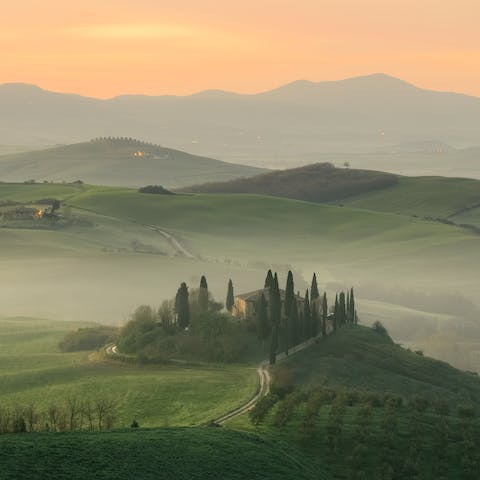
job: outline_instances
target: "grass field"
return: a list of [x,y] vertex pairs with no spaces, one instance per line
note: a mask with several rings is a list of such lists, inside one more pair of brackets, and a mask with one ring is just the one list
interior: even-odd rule
[[400,177],[397,185],[384,189],[344,199],[338,202],[350,207],[408,215],[414,215],[422,217],[447,218],[475,205],[480,205],[480,181],[469,179],[434,177]]
[[202,365],[190,366],[135,366],[107,360],[97,355],[91,356],[89,352],[73,353],[60,353],[58,343],[68,331],[80,325],[29,318],[0,318],[0,405],[27,405],[32,403],[40,410],[47,408],[52,402],[63,406],[69,397],[81,399],[104,397],[115,401],[118,415],[117,426],[128,426],[134,417],[143,426],[176,425],[197,425],[207,422],[219,415],[236,407],[252,396],[257,386],[256,369],[249,366]]
[[134,478],[168,480],[173,478],[181,480],[228,479],[261,479],[282,480],[286,478],[326,480],[330,478],[318,465],[311,465],[299,451],[284,444],[274,443],[249,434],[213,428],[170,428],[164,429],[113,432],[98,434],[83,433],[73,434],[37,434],[0,437],[0,479],[5,480],[14,480],[25,477],[26,471],[30,480],[57,479],[129,479]]

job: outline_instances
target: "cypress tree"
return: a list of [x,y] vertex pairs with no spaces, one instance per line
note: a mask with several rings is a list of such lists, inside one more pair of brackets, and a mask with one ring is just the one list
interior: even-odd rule
[[321,297],[318,289],[316,274],[315,272],[313,275],[310,292],[310,300],[313,302]]
[[294,297],[294,301],[292,306],[289,324],[290,332],[290,345],[295,346],[301,342],[299,317],[298,306],[297,300]]
[[309,337],[310,339],[311,329],[311,313],[308,288],[305,294],[304,308],[303,319],[303,327],[302,338],[306,341]]
[[190,320],[189,303],[189,299],[188,288],[185,282],[182,282],[180,287],[177,292],[175,303],[175,308],[177,315],[177,320],[178,324],[181,329],[185,329],[189,326]]
[[272,271],[269,269],[267,273],[266,280],[265,278],[264,288],[267,289],[271,288],[273,282],[273,278]]
[[349,291],[347,291],[346,302],[346,323],[351,323],[350,306],[351,308],[350,301],[350,296]]
[[335,298],[334,310],[333,321],[333,331],[336,332],[339,318],[339,310],[338,293]]
[[263,292],[257,301],[256,310],[256,322],[257,334],[259,339],[263,344],[268,337],[270,333],[270,327],[268,317],[268,306]]
[[311,323],[310,336],[315,338],[318,334],[319,328],[319,321],[318,306],[317,308],[318,303],[314,302],[312,302],[311,307]]
[[339,296],[339,325],[344,325],[346,321],[346,306],[345,293],[342,291]]
[[229,312],[231,312],[234,305],[234,292],[232,280],[230,279],[228,283],[227,293],[226,302],[226,307]]
[[327,296],[325,291],[324,293],[322,303],[322,336],[326,338],[327,332],[326,326],[328,315],[328,309]]
[[208,290],[208,286],[207,281],[205,276],[201,277],[199,292],[198,297],[199,307],[201,312],[205,312],[208,311],[208,296],[209,298]]
[[351,322],[355,324],[357,324],[357,316],[355,303],[354,290],[352,286],[350,293],[350,306]]
[[270,297],[269,301],[270,311],[270,318],[272,329],[270,352],[270,364],[275,364],[278,346],[279,329],[280,325],[281,309],[281,302],[279,286],[277,273],[275,273],[269,291]]
[[284,304],[286,318],[289,318],[291,313],[291,309],[294,301],[295,300],[294,285],[293,275],[291,271],[289,271],[287,277],[286,287],[285,294],[285,306]]

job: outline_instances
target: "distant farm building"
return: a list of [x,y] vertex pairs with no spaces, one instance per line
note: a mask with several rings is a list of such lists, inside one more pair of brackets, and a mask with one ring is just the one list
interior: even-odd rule
[[[236,296],[232,310],[232,315],[241,319],[254,318],[256,306],[263,292],[267,305],[269,302],[270,296],[270,292],[268,288],[263,289],[257,290]],[[304,298],[297,294],[296,297],[299,311],[302,312],[304,307]],[[280,294],[282,306],[283,306],[285,299],[285,290],[280,290]]]

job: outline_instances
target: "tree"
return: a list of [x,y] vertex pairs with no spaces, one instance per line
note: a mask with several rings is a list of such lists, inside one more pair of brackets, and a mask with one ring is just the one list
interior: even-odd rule
[[209,297],[208,286],[207,282],[206,277],[202,275],[200,283],[198,298],[199,307],[201,312],[205,312],[208,311],[209,301]]
[[328,304],[326,292],[324,292],[322,303],[322,336],[325,337],[327,336],[326,326],[328,315]]
[[181,329],[186,329],[189,325],[190,321],[189,302],[189,297],[188,288],[185,282],[182,282],[180,287],[177,292],[175,303],[175,310],[177,314],[177,323]]
[[335,298],[333,321],[333,331],[336,332],[339,319],[339,310],[338,293]]
[[161,305],[158,311],[158,318],[163,329],[166,333],[173,334],[175,329],[174,320],[174,313],[173,315],[174,308],[172,300],[164,300]]
[[346,321],[346,302],[345,293],[342,291],[339,296],[339,325],[344,325]]
[[351,323],[357,324],[358,319],[356,309],[354,291],[353,286],[350,291],[350,309],[349,307],[351,319]]
[[228,283],[227,294],[226,303],[226,307],[229,312],[231,312],[234,305],[234,292],[232,280],[230,279]]
[[264,296],[263,291],[261,295],[257,301],[256,310],[256,322],[257,334],[259,339],[263,344],[269,335],[271,330],[268,318],[268,306]]
[[269,269],[265,280],[264,287],[265,289],[269,289],[272,285],[273,281],[273,275],[271,270]]
[[311,337],[311,322],[312,321],[309,297],[309,292],[307,288],[305,295],[304,305],[303,320],[303,327],[302,338],[305,340]]
[[274,276],[269,289],[270,323],[271,321],[272,330],[270,350],[270,364],[276,364],[276,357],[278,346],[278,341],[279,331],[281,312],[281,302],[277,272]]
[[291,271],[289,271],[287,277],[286,287],[285,294],[285,306],[284,304],[286,319],[290,316],[293,303],[295,299],[293,275]]
[[319,326],[319,317],[317,303],[312,301],[311,306],[311,319],[310,336],[315,338],[318,334]]
[[290,318],[288,324],[290,332],[289,337],[291,347],[301,343],[300,327],[298,307],[297,301],[294,297],[294,301],[291,309]]
[[313,275],[310,292],[310,300],[313,302],[321,297],[318,289],[316,274],[314,273]]

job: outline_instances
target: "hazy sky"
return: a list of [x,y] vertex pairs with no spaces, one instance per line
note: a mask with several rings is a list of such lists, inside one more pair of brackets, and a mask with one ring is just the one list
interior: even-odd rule
[[244,92],[257,92],[300,78],[318,81],[379,72],[389,73],[427,88],[458,91],[480,96],[480,0],[167,0],[3,0],[0,17],[0,83],[16,81],[34,83],[51,90],[74,92],[99,97],[107,97],[122,93],[183,94],[209,88],[219,88]]

